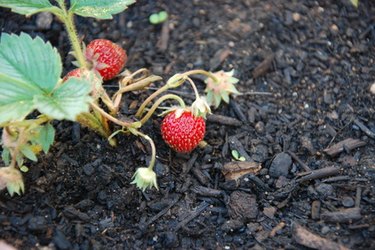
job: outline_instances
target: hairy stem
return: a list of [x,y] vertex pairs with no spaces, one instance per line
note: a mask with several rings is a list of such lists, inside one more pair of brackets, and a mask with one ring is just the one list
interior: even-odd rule
[[148,135],[144,134],[141,132],[137,130],[136,130],[132,133],[138,136],[140,136],[147,140],[150,144],[151,148],[151,158],[150,162],[148,166],[148,169],[153,170],[154,164],[155,166],[156,156],[156,147],[153,141]]
[[195,84],[192,80],[191,78],[187,77],[188,82],[190,83],[194,91],[196,99],[199,99],[200,97],[198,90]]
[[70,41],[74,52],[74,54],[81,68],[87,68],[87,64],[84,56],[82,50],[80,42],[77,34],[75,25],[74,24],[74,16],[72,12],[67,11],[64,1],[58,1],[58,3],[60,7],[63,11],[62,21],[64,24]]

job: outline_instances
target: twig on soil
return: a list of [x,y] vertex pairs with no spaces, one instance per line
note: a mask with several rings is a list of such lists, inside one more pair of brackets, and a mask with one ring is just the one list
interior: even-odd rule
[[287,152],[293,159],[294,160],[300,164],[302,168],[306,171],[311,171],[311,170],[308,165],[303,162],[296,154],[290,151],[287,151]]
[[362,188],[359,186],[357,186],[356,192],[355,207],[359,207],[358,208],[360,207],[360,203],[362,194]]
[[250,91],[248,92],[244,92],[239,95],[239,96],[248,95],[265,95],[270,96],[274,94],[270,92],[262,92]]
[[245,122],[247,121],[247,118],[241,109],[240,105],[235,101],[232,99],[229,104],[232,109],[237,117],[240,121]]
[[354,119],[354,123],[368,136],[374,139],[375,139],[375,133],[373,132],[368,128],[360,121],[358,119]]
[[180,197],[181,196],[177,195],[176,196],[170,203],[167,207],[162,210],[157,214],[152,217],[146,222],[138,225],[138,226],[141,230],[145,230],[148,226],[154,222],[165,214],[179,201]]
[[202,186],[195,186],[191,188],[191,191],[199,195],[209,197],[220,197],[224,195],[223,191],[206,187]]
[[315,220],[318,220],[320,218],[320,214],[321,202],[318,200],[316,200],[312,202],[311,211],[311,218]]
[[327,222],[340,223],[351,223],[352,221],[361,219],[362,217],[360,213],[360,208],[356,207],[355,208],[351,208],[345,209],[339,211],[331,212],[325,212],[321,214],[321,219]]
[[198,154],[196,153],[195,152],[183,168],[183,173],[182,171],[183,175],[184,175],[188,174],[194,165],[194,164],[196,161],[198,157]]
[[236,127],[242,126],[243,123],[237,119],[235,118],[230,117],[221,115],[212,114],[207,116],[207,121],[210,122],[218,123],[223,125],[232,126],[238,126]]
[[271,191],[271,189],[259,178],[253,174],[249,174],[245,176],[247,177],[245,178],[247,178],[255,184],[262,190],[269,191]]
[[303,227],[296,223],[292,223],[292,232],[293,238],[298,244],[311,248],[315,249],[328,250],[349,250],[348,248],[332,241],[321,237],[309,231]]
[[335,156],[344,151],[345,150],[349,151],[356,148],[366,145],[366,142],[360,140],[358,139],[348,138],[335,144],[330,147],[323,150],[326,153],[330,156]]
[[157,48],[162,52],[163,52],[167,49],[169,41],[169,33],[170,29],[169,28],[169,22],[167,21],[166,20],[163,24],[162,28],[161,35],[157,43]]
[[342,181],[346,181],[350,179],[350,176],[344,175],[345,176],[341,175],[340,176],[336,176],[334,177],[328,178],[322,181],[322,182],[326,183],[331,182]]
[[314,170],[313,170],[310,172],[301,173],[298,175],[304,175],[300,178],[296,180],[300,182],[301,182],[318,179],[328,177],[326,176],[336,175],[340,172],[340,168],[336,167],[328,167],[320,169]]
[[195,211],[192,211],[189,216],[188,216],[179,223],[178,222],[177,226],[172,230],[177,231],[183,227],[192,220],[196,217],[200,215],[209,205],[210,204],[204,201],[197,207],[196,207]]

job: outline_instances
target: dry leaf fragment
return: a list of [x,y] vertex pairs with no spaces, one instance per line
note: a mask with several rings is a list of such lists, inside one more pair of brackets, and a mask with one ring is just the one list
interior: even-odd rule
[[236,180],[243,176],[247,174],[257,174],[260,170],[262,168],[260,163],[254,162],[250,162],[246,161],[248,162],[230,162],[226,163],[223,167],[222,172],[226,180]]

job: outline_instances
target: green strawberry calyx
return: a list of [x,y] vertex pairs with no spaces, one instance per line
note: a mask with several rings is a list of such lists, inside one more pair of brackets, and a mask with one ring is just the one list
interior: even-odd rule
[[137,187],[143,191],[144,191],[148,188],[156,187],[154,188],[158,189],[158,187],[156,173],[152,170],[154,169],[146,167],[140,167],[142,168],[138,168],[133,176],[133,180],[131,183],[131,184],[135,184]]
[[227,72],[222,70],[211,74],[213,74],[217,80],[216,82],[213,78],[208,78],[205,80],[206,86],[205,92],[207,93],[206,99],[210,106],[215,106],[213,107],[218,108],[222,100],[227,103],[229,103],[229,95],[234,94],[240,94],[240,92],[236,89],[235,84],[240,80],[232,76],[234,75],[234,70]]

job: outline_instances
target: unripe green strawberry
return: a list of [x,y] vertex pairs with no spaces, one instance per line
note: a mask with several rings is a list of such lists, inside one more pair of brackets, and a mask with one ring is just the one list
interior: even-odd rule
[[178,111],[173,111],[166,115],[162,122],[161,127],[161,133],[164,140],[171,148],[178,152],[183,153],[188,153],[197,147],[198,143],[203,139],[205,132],[205,120],[201,117],[197,117],[193,115],[190,111],[182,110],[176,110]]
[[127,56],[125,51],[118,45],[108,40],[104,39],[96,39],[87,44],[85,55],[88,61],[92,63],[94,69],[98,71],[104,80],[108,80],[112,79],[118,75],[124,67],[127,60]]

